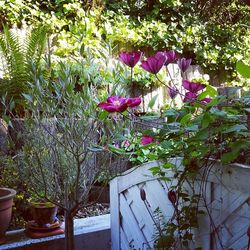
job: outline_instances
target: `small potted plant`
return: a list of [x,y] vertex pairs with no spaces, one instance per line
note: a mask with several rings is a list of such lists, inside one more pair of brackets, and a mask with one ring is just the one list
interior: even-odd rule
[[46,201],[39,201],[35,202],[31,202],[31,211],[33,218],[34,222],[38,225],[36,226],[40,228],[45,228],[49,226],[54,224],[57,220],[56,215],[57,215],[58,207],[54,204],[50,202]]
[[0,188],[0,244],[3,244],[5,241],[5,234],[8,227],[11,219],[12,211],[13,199],[16,194],[16,191],[12,189],[8,188]]

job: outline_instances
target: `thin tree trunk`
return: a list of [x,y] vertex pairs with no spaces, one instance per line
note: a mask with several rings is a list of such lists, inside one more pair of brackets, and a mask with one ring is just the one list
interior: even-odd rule
[[73,217],[71,213],[67,211],[65,211],[65,243],[65,250],[74,250],[74,224]]

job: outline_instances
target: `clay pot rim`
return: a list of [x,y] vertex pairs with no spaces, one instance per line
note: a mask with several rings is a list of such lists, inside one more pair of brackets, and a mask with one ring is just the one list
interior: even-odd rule
[[1,196],[0,197],[0,201],[2,201],[6,200],[11,199],[16,195],[16,191],[14,189],[8,188],[0,188],[0,190],[8,191],[9,193],[5,195]]

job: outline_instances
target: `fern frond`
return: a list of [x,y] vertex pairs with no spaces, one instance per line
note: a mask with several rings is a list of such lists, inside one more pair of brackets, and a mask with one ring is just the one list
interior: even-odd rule
[[23,105],[23,98],[22,93],[26,93],[29,87],[28,83],[29,83],[31,79],[31,75],[32,67],[37,67],[40,61],[42,55],[45,50],[48,29],[43,26],[39,26],[31,29],[30,31],[22,32],[25,36],[23,37],[19,35],[17,31],[9,29],[8,27],[4,27],[3,32],[0,36],[0,55],[6,66],[4,69],[4,78],[0,82],[0,96],[7,94],[8,100],[13,99],[17,103]]
[[26,60],[27,62],[31,62],[36,65],[38,65],[40,61],[42,55],[45,50],[47,38],[48,29],[46,26],[40,25],[38,27],[34,27],[29,33],[27,37],[26,44]]

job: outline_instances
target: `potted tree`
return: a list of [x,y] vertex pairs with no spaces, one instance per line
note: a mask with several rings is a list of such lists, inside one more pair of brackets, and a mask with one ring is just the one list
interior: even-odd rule
[[[51,80],[44,79],[40,71],[34,72],[33,90],[26,96],[31,116],[26,116],[25,123],[25,129],[23,135],[24,145],[19,155],[20,163],[27,174],[24,180],[29,182],[33,192],[40,198],[52,203],[64,211],[65,227],[65,249],[74,249],[74,217],[79,209],[85,207],[88,200],[88,194],[99,173],[105,169],[104,167],[108,162],[109,157],[102,154],[109,136],[103,128],[108,124],[112,127],[112,121],[107,120],[103,115],[103,120],[99,121],[96,107],[98,95],[98,88],[93,82],[89,83],[84,77],[84,65],[89,65],[87,59],[76,65],[80,71],[75,72],[73,67],[69,64],[60,63],[57,70],[52,73],[58,77]],[[75,89],[76,83],[81,85],[81,92]],[[102,162],[96,160],[100,153],[102,156]],[[104,145],[100,146],[95,146],[101,141]]]

